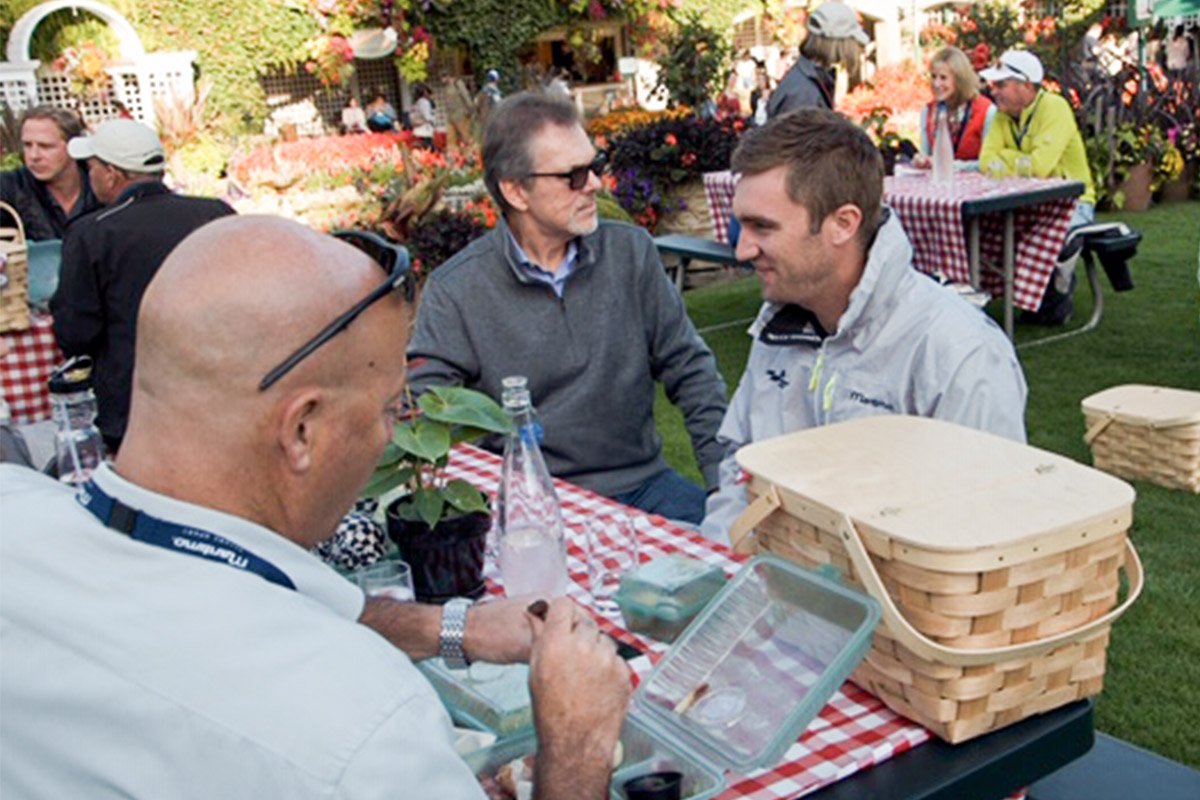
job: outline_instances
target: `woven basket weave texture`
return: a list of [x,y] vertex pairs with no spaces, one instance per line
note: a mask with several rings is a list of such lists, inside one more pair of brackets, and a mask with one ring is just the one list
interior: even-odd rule
[[[1107,613],[1116,603],[1126,534],[1122,532],[1066,551],[983,572],[942,572],[873,553],[871,558],[903,616],[921,633],[949,647],[980,649],[1033,641],[1078,627]],[[960,666],[928,660],[903,646],[880,627],[870,652],[853,679],[896,711],[922,724],[949,742],[961,742],[1101,691],[1109,626],[1105,625],[1085,639],[1073,641],[1043,655],[981,666]],[[832,564],[854,585],[863,588],[837,535],[777,510],[756,526],[758,547],[810,567]]]

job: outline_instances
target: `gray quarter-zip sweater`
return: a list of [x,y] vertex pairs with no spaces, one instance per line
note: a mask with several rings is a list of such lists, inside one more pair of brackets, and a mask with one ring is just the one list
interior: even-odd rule
[[[504,376],[525,374],[545,432],[542,448],[551,473],[606,496],[630,491],[666,467],[653,417],[655,383],[662,381],[668,397],[681,411],[707,486],[714,489],[723,449],[715,440],[726,406],[726,392],[713,355],[692,325],[681,298],[667,276],[650,236],[638,227],[602,220],[596,232],[578,239],[578,262],[559,299],[550,286],[533,280],[518,268],[518,254],[503,219],[493,231],[477,240],[432,273],[425,286],[409,348],[411,385],[415,394],[433,385],[463,385],[478,389],[499,400]],[[497,449],[495,439],[484,444]]]

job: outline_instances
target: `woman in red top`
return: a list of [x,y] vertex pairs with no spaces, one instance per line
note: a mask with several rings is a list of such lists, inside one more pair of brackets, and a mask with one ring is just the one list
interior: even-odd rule
[[947,109],[948,123],[956,162],[968,162],[957,166],[961,169],[977,169],[980,149],[996,111],[994,104],[979,93],[979,80],[967,56],[957,48],[947,46],[934,55],[930,66],[933,101],[922,109],[920,122],[921,140],[921,152],[913,160],[913,166],[927,169],[931,164],[930,156],[934,139],[938,107]]

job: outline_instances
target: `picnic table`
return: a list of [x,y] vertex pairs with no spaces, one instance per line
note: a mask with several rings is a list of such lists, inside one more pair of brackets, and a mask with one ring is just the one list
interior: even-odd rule
[[[885,789],[872,782],[872,791],[828,796],[931,797],[969,796],[1002,798],[1086,752],[1092,741],[1091,704],[1085,701],[956,747],[933,741],[929,730],[890,711],[877,699],[848,680],[774,767],[747,774],[729,774],[728,786],[718,799],[775,800],[838,791],[842,781],[863,779],[885,762],[894,765]],[[587,520],[598,514],[626,513],[637,529],[643,561],[669,554],[683,554],[720,567],[728,576],[737,571],[746,557],[663,518],[641,512],[558,479],[555,483],[567,529],[568,595],[589,610],[603,630],[641,654],[627,662],[636,676],[645,677],[669,646],[625,630],[619,612],[605,614],[595,607],[587,590],[584,527]],[[493,454],[466,444],[454,448],[448,470],[451,477],[464,479],[492,494],[500,482],[501,460]],[[490,558],[485,570],[489,594],[500,594],[498,566]],[[930,759],[938,765],[938,772],[929,772]],[[931,794],[936,789],[950,794]]]

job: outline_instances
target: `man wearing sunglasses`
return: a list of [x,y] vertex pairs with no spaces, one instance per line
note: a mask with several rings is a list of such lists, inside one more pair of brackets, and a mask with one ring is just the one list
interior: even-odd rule
[[432,273],[426,284],[409,353],[413,361],[412,384],[417,391],[439,384],[466,384],[499,399],[504,376],[526,375],[544,427],[543,451],[551,472],[599,493],[662,516],[698,523],[703,515],[705,490],[666,466],[652,416],[656,381],[664,385],[668,398],[682,410],[699,466],[708,488],[715,488],[722,451],[714,438],[726,406],[725,389],[712,354],[696,332],[647,232],[633,226],[597,219],[596,195],[604,168],[571,102],[542,93],[524,93],[505,99],[489,117],[483,148],[485,183],[504,216],[496,227]]
[[[77,496],[59,482],[23,467],[0,465],[0,625],[5,653],[0,679],[0,794],[5,797],[484,798],[472,771],[455,753],[449,720],[434,691],[410,662],[439,653],[441,607],[370,598],[308,552],[330,534],[369,476],[390,435],[405,378],[404,348],[410,315],[407,262],[373,236],[349,238],[373,257],[283,219],[244,217],[219,221],[199,229],[173,252],[146,291],[139,318],[134,387],[128,433],[114,464],[102,466]],[[529,660],[541,751],[536,776],[546,797],[598,797],[606,793],[614,748],[630,691],[628,671],[613,646],[569,599],[554,600],[544,621],[525,612],[526,598],[480,603],[468,609],[455,645],[466,658],[504,663]]]
[[[1078,200],[1070,224],[1071,229],[1094,222],[1095,193],[1085,147],[1071,107],[1065,98],[1042,87],[1044,69],[1037,56],[1027,51],[1010,50],[1003,53],[995,67],[981,71],[980,76],[989,82],[998,113],[981,147],[979,165],[992,175],[1019,175],[1018,162],[1027,163],[1033,178],[1059,177],[1082,182],[1085,188]],[[1068,319],[1073,308],[1074,260],[1061,264],[1048,286],[1039,309],[1035,314],[1023,313],[1023,320],[1045,324],[1061,324]]]

